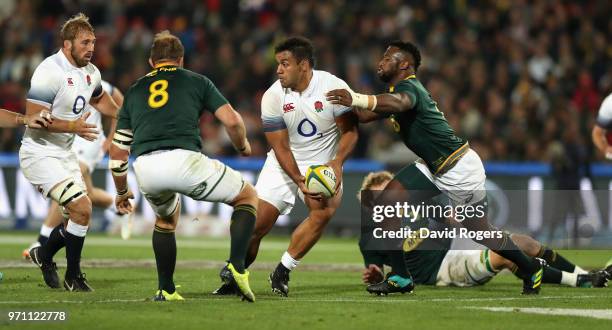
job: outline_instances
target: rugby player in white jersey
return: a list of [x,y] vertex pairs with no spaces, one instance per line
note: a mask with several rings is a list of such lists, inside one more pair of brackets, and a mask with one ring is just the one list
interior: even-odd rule
[[[75,139],[72,148],[76,153],[88,194],[93,206],[105,209],[113,206],[113,196],[109,194],[104,190],[94,186],[92,181],[91,174],[94,170],[96,165],[100,162],[108,149],[107,140],[102,130],[96,140],[92,142],[78,136]],[[22,256],[26,259],[30,258],[29,252],[32,248],[45,245],[53,229],[63,222],[64,216],[57,202],[52,200],[47,217],[44,220],[39,233],[38,239],[22,252]],[[88,104],[86,112],[91,113],[86,122],[100,127],[104,126],[109,133],[114,131],[115,119],[111,118],[107,125],[103,125],[103,119],[101,113]],[[120,90],[106,81],[101,81],[102,88],[111,97],[118,107],[121,107],[123,100],[123,95]],[[123,239],[128,239],[131,233],[131,222],[132,217],[127,215],[117,216],[121,223],[121,235]]]
[[61,29],[62,48],[55,54],[45,59],[36,69],[32,77],[26,104],[26,115],[37,114],[44,110],[50,111],[54,122],[44,130],[26,130],[19,153],[21,167],[24,175],[45,197],[49,197],[63,207],[68,220],[54,228],[45,247],[35,247],[30,252],[31,259],[42,271],[45,282],[49,287],[56,288],[60,287],[57,269],[52,257],[62,246],[66,246],[67,267],[64,282],[64,288],[69,291],[93,291],[80,268],[80,258],[91,215],[92,205],[87,193],[76,155],[71,148],[75,134],[92,142],[99,136],[96,125],[85,123],[90,114],[84,111],[89,103],[106,116],[116,117],[118,108],[109,95],[102,90],[100,71],[90,62],[94,51],[95,37],[93,28],[84,14],[78,14],[65,22]]
[[[281,261],[269,277],[272,289],[277,295],[288,296],[289,273],[315,244],[321,236],[326,225],[331,219],[340,203],[342,195],[341,182],[343,164],[355,146],[358,138],[357,123],[349,107],[333,105],[326,101],[325,92],[335,86],[348,86],[344,81],[325,71],[314,70],[314,50],[310,40],[300,37],[292,37],[275,46],[275,58],[278,63],[277,72],[279,78],[264,94],[261,103],[263,126],[266,137],[272,149],[269,153],[256,185],[259,200],[256,223],[245,262],[247,267],[255,260],[261,240],[271,229],[280,215],[289,213],[295,204],[296,196],[303,200],[309,210],[309,215],[294,231],[288,248],[282,256]],[[328,164],[338,177],[335,195],[327,200],[307,190],[304,181],[304,174],[309,165]],[[231,287],[225,285],[213,292],[217,294],[232,294]]]
[[612,94],[609,94],[603,101],[598,112],[596,123],[593,128],[592,133],[592,138],[593,142],[597,148],[599,150],[605,155],[606,159],[612,160],[612,146],[608,143],[607,136],[608,132],[612,129]]

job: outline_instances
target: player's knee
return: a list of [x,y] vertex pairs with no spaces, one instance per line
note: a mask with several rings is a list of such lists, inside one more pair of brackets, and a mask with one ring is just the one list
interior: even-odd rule
[[236,198],[230,203],[235,206],[238,205],[250,205],[256,208],[258,203],[258,198],[257,193],[254,187],[249,183],[245,182],[244,186]]
[[88,225],[91,217],[92,211],[92,205],[90,200],[86,194],[84,196],[69,203],[66,207],[68,211],[69,219],[78,224],[83,225]]

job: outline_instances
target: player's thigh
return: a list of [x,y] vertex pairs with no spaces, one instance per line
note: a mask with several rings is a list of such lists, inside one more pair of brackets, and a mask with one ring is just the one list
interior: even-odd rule
[[476,152],[470,149],[466,153],[449,171],[440,176],[435,176],[434,183],[439,189],[445,192],[451,200],[457,203],[464,204],[472,204],[480,202],[486,197],[485,185],[486,177],[483,164],[480,158]]
[[304,201],[309,210],[309,217],[327,221],[331,219],[340,205],[342,198],[343,193],[343,189],[342,184],[336,193],[331,198],[317,199],[312,198],[308,197],[304,198]]
[[[20,164],[23,173],[26,178],[31,183],[47,198],[54,189],[81,190],[86,191],[76,156],[72,152],[68,152],[64,157],[39,156],[20,153]],[[58,197],[64,197],[57,201],[63,205],[70,196],[60,193]]]
[[280,214],[289,214],[295,205],[296,195],[298,190],[297,186],[285,172],[278,163],[272,161],[268,157],[260,173],[255,186],[259,199],[264,201],[276,208]]

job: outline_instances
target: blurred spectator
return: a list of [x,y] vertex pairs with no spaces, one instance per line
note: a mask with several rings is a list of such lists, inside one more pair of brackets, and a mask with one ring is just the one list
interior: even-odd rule
[[[447,1],[433,0],[408,2],[399,0],[359,1],[340,0],[324,2],[305,0],[286,1],[258,0],[127,1],[111,0],[58,1],[6,0],[0,10],[0,102],[23,113],[23,102],[33,68],[44,58],[57,50],[59,25],[67,17],[81,10],[89,15],[96,28],[97,40],[94,62],[101,69],[103,76],[124,91],[137,79],[149,71],[147,60],[152,35],[164,29],[169,29],[180,37],[186,47],[185,66],[210,77],[247,120],[250,137],[258,140],[254,153],[262,157],[268,148],[261,132],[259,120],[259,98],[275,78],[274,43],[290,35],[302,34],[313,40],[317,48],[317,67],[342,77],[354,90],[370,93],[384,91],[386,87],[376,80],[375,65],[388,41],[398,38],[417,42],[423,54],[423,62],[418,74],[458,134],[468,138],[484,160],[545,160],[544,152],[551,144],[559,142],[570,119],[579,122],[577,136],[582,149],[602,95],[612,92],[612,45],[612,2],[606,0],[530,1]],[[397,145],[397,139],[382,122],[363,126],[355,157],[370,157],[388,163],[412,156]],[[201,120],[205,152],[235,155],[224,133],[213,118]],[[14,151],[20,132],[3,130],[0,136],[0,151]]]

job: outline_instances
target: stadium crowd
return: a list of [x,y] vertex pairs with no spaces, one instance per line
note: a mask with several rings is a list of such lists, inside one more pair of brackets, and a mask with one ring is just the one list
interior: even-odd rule
[[[57,51],[59,26],[69,13],[86,12],[96,29],[97,42],[93,62],[101,70],[103,78],[125,91],[137,79],[149,71],[147,60],[153,35],[167,28],[181,38],[186,50],[185,66],[212,79],[244,117],[256,156],[263,156],[268,148],[261,128],[259,104],[262,94],[275,78],[274,43],[289,35],[302,35],[312,39],[317,49],[317,68],[329,71],[344,79],[357,91],[364,93],[383,91],[385,86],[376,80],[376,62],[388,41],[397,38],[417,42],[424,58],[418,74],[458,134],[466,138],[484,160],[523,160],[546,161],[563,156],[568,150],[580,160],[601,159],[590,144],[590,130],[602,99],[612,91],[612,2],[604,0],[530,1],[526,0],[454,1],[432,0],[411,2],[398,0],[271,1],[259,0],[224,1],[220,0],[180,1],[93,0],[83,1],[62,1],[4,0],[0,12],[0,107],[24,113],[25,97],[33,70],[47,56]],[[410,155],[391,132],[380,125],[363,125],[355,157],[365,157],[388,163],[404,163]],[[201,120],[205,154],[235,155],[229,139],[211,114]],[[1,129],[0,152],[17,151],[23,130]]]

